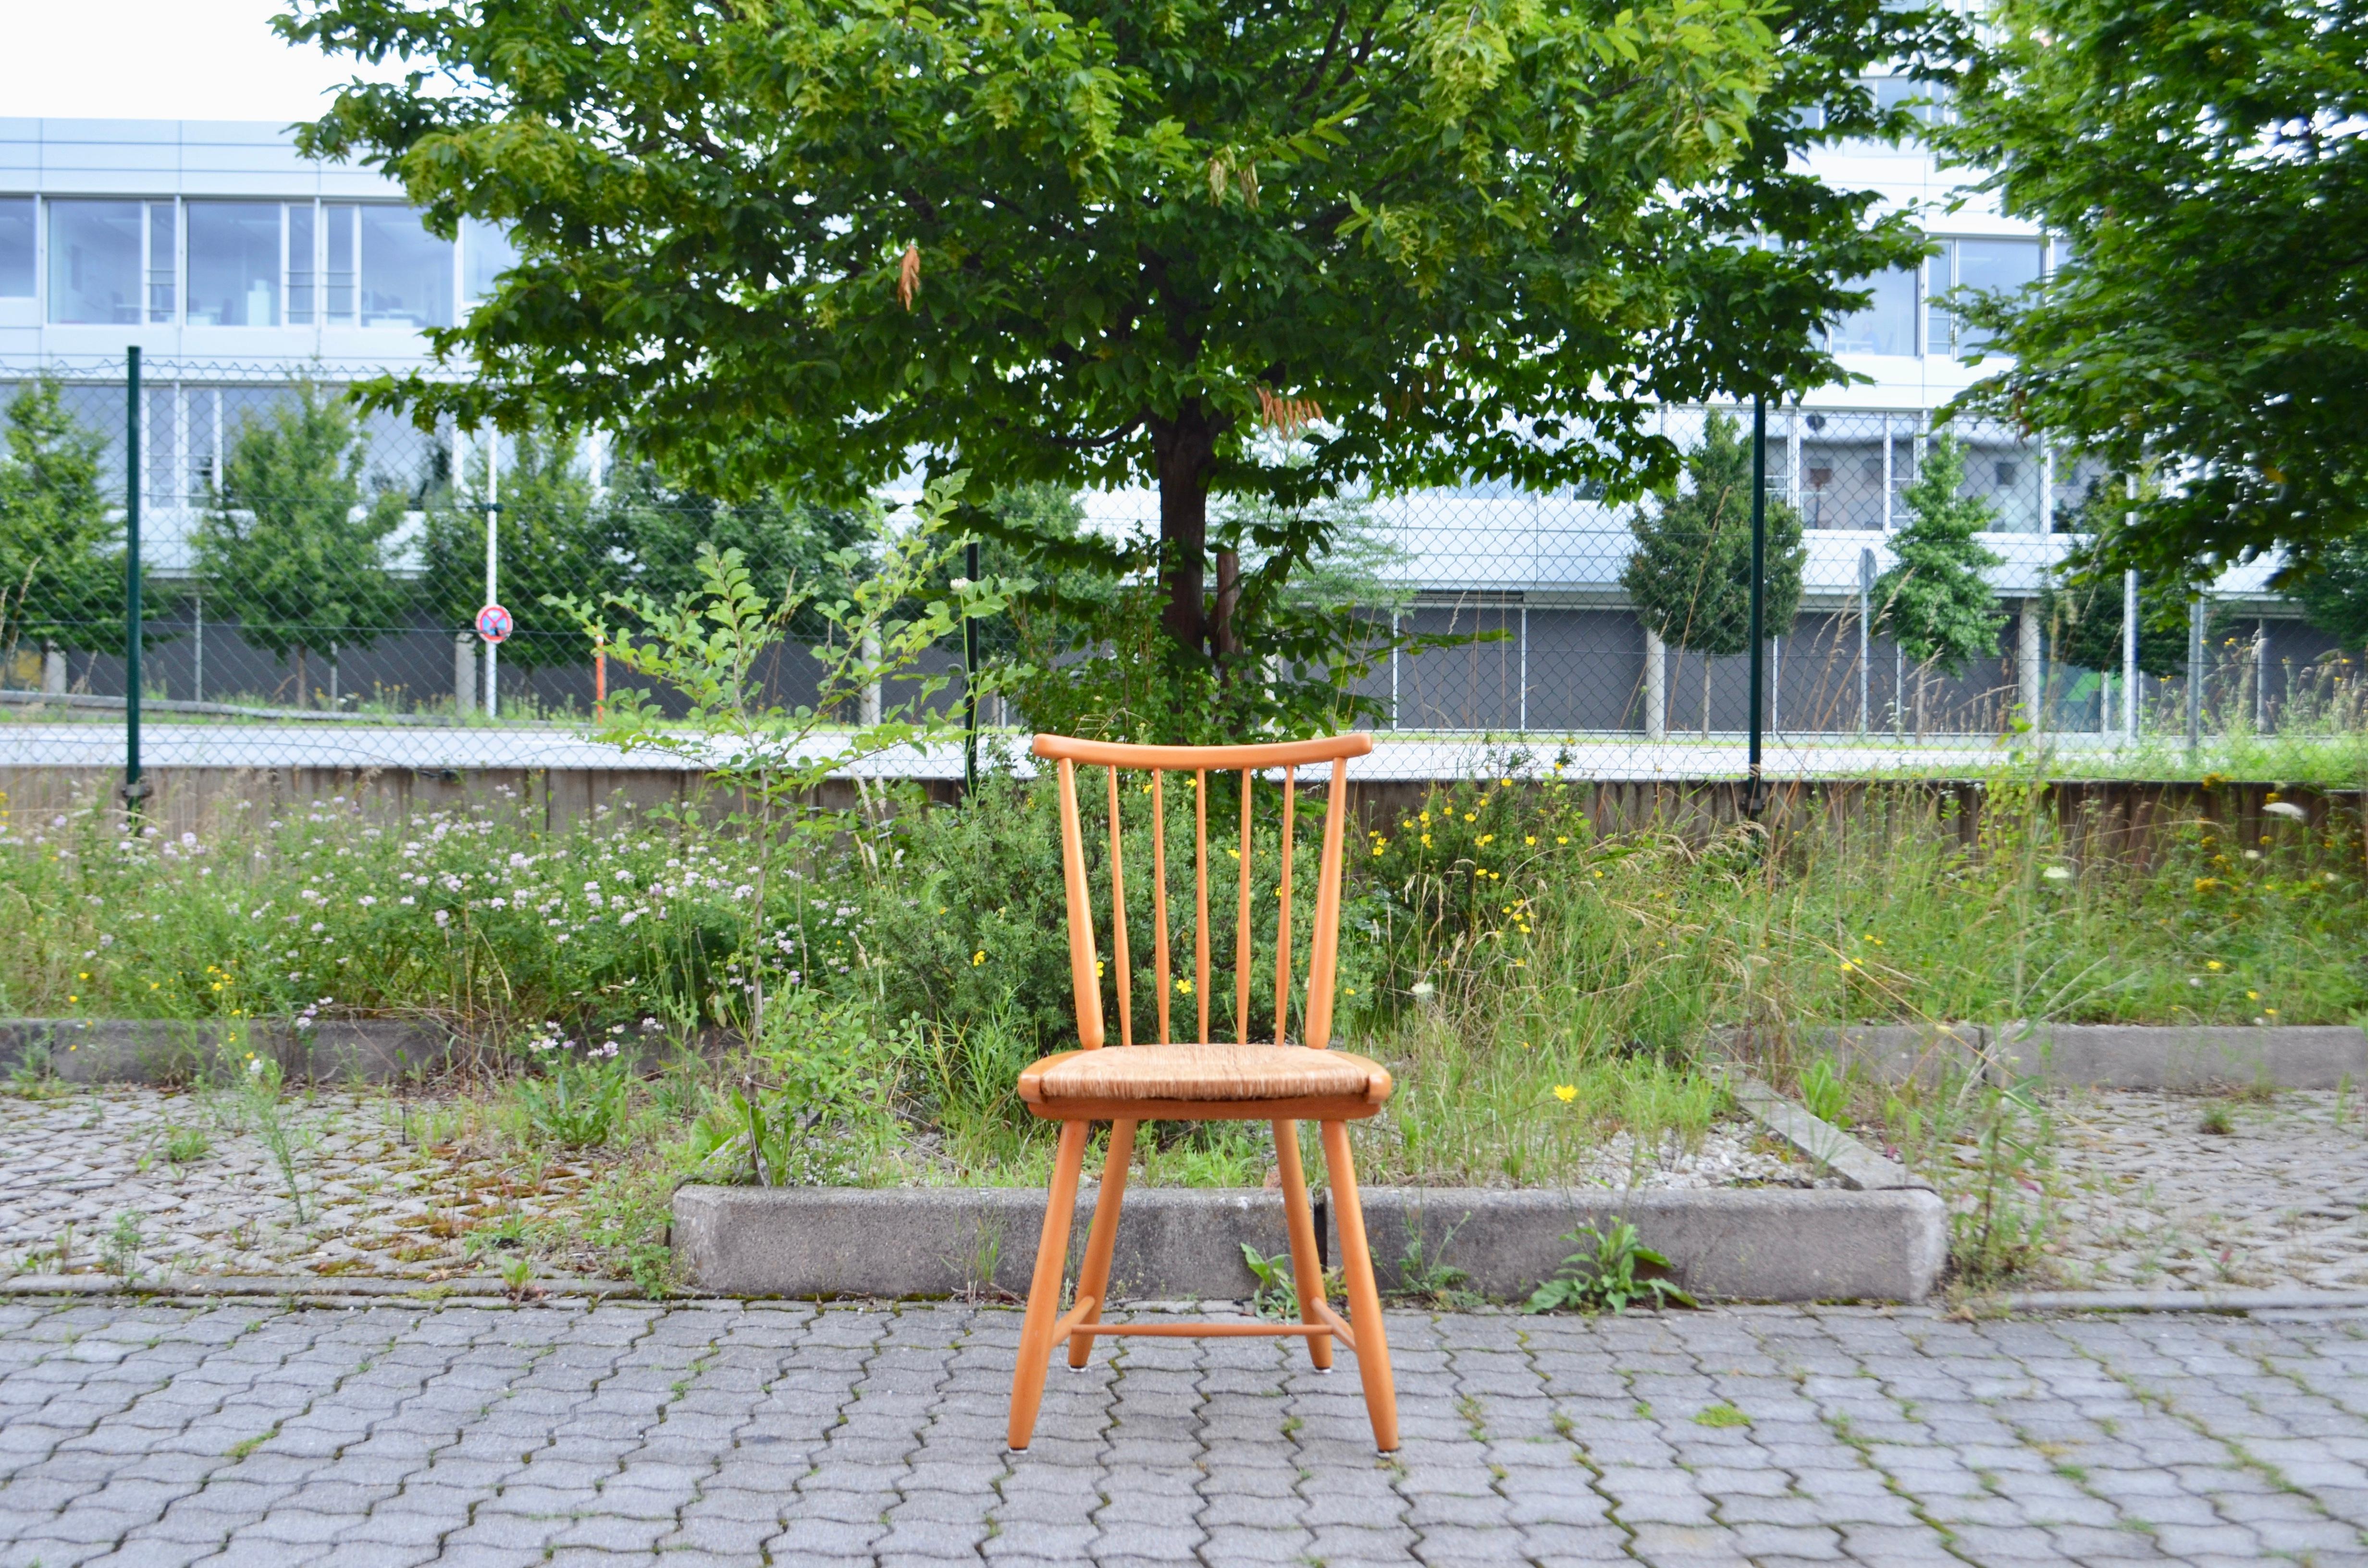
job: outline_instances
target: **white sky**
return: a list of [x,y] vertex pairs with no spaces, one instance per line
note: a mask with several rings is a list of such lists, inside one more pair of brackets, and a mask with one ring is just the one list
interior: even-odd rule
[[268,28],[268,18],[287,8],[278,0],[0,0],[0,117],[244,119],[287,122],[318,116],[329,92],[356,74],[354,62],[287,47]]

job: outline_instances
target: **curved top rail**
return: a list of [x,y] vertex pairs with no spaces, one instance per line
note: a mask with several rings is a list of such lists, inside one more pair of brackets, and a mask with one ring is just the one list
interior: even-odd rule
[[1237,745],[1188,746],[1120,744],[1040,733],[1034,737],[1031,749],[1036,756],[1095,765],[1180,771],[1207,770],[1218,771],[1296,766],[1367,756],[1374,749],[1372,735],[1363,732],[1295,742]]

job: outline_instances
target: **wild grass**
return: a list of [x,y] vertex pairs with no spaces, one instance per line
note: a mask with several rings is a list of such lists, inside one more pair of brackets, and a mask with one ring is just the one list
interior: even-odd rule
[[[1072,1043],[1056,845],[1043,791],[996,778],[962,810],[878,806],[815,835],[766,905],[762,949],[745,946],[746,848],[698,814],[614,812],[548,831],[539,805],[496,794],[472,809],[383,821],[353,797],[248,812],[168,838],[94,803],[0,833],[0,1014],[244,1019],[399,1016],[442,1020],[485,1049],[461,1098],[406,1110],[422,1142],[491,1141],[520,1160],[590,1160],[601,1171],[591,1231],[532,1243],[648,1261],[666,1188],[678,1176],[854,1183],[1035,1183],[1045,1175],[1051,1137],[1017,1099],[1014,1080],[1029,1060]],[[2368,1016],[2358,827],[2280,819],[2245,843],[2206,801],[2143,863],[2083,859],[2029,772],[2003,768],[1983,784],[1978,824],[1959,821],[1957,796],[1870,786],[1857,808],[1770,835],[1749,824],[1599,833],[1576,787],[1482,776],[1355,829],[1345,914],[1339,1042],[1381,1059],[1399,1085],[1388,1110],[1355,1134],[1371,1182],[1514,1185],[1636,1178],[1696,1146],[1727,1109],[1708,1060],[1731,1051],[1890,1131],[1913,1113],[1918,1157],[1959,1165],[1973,1110],[1865,1102],[1873,1088],[1803,1079],[1802,1031],[1819,1023],[1905,1021],[2342,1022]],[[1257,1186],[1274,1164],[1263,1126],[1146,1127],[1140,1182]],[[752,1044],[735,1031],[760,971],[776,1021]],[[1218,1037],[1230,1032],[1230,914],[1218,944]],[[273,1153],[292,1206],[306,1206],[301,1146]],[[1989,1183],[1990,1233],[2019,1193],[2027,1171]],[[1252,936],[1254,973],[1271,974],[1271,916]],[[1321,802],[1303,801],[1298,855],[1321,834]],[[1270,875],[1281,846],[1264,828],[1252,858]],[[1148,865],[1148,827],[1130,827],[1129,866]],[[27,1062],[10,1087],[50,1093],[38,1063]],[[2014,1165],[2004,1144],[1970,1151],[1988,1169]],[[1199,998],[1177,992],[1177,1026],[1190,1030]],[[1136,1027],[1156,1028],[1139,981]]]

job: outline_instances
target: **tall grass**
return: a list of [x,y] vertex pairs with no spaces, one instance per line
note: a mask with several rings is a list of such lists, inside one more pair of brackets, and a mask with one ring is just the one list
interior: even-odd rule
[[[1073,1043],[1061,884],[1046,791],[1002,778],[958,812],[904,801],[894,818],[850,818],[821,836],[768,904],[767,988],[798,997],[789,1036],[754,1051],[733,1043],[750,975],[737,970],[746,851],[691,810],[660,816],[617,811],[558,832],[515,797],[402,822],[374,818],[355,798],[226,813],[199,834],[154,836],[97,803],[0,831],[0,1014],[191,1017],[409,1015],[444,1019],[536,1075],[561,1072],[537,1040],[668,1042],[699,1049],[642,1053],[634,1141],[695,1165],[738,1137],[753,1094],[769,1167],[858,1181],[1034,1180],[1048,1142],[1012,1089],[1027,1062]],[[2248,843],[2202,807],[2145,863],[2081,859],[2030,773],[2003,770],[1985,783],[1974,832],[1948,797],[1872,786],[1855,809],[1770,835],[1751,824],[1598,833],[1569,786],[1480,777],[1354,831],[1344,922],[1340,1042],[1382,1059],[1399,1084],[1389,1110],[1357,1134],[1372,1181],[1552,1183],[1600,1169],[1614,1140],[1638,1174],[1692,1148],[1722,1109],[1703,1063],[1708,1041],[1774,1058],[1809,1025],[1864,1021],[2340,1022],[2368,1017],[2358,828],[2279,819]],[[1154,1128],[1144,1138],[1147,1180],[1255,1183],[1273,1157],[1260,1127]],[[1231,911],[1219,923],[1212,1034],[1231,1038]],[[1147,902],[1148,823],[1129,827],[1130,895]],[[1304,803],[1295,877],[1311,889],[1321,809]],[[1252,935],[1253,972],[1270,976],[1273,920],[1264,910]],[[1137,947],[1135,1026],[1152,1038],[1147,956]],[[1172,842],[1190,844],[1189,791],[1170,792]],[[1269,824],[1252,851],[1269,881],[1281,849]],[[1170,996],[1176,1028],[1192,1032],[1197,997]]]

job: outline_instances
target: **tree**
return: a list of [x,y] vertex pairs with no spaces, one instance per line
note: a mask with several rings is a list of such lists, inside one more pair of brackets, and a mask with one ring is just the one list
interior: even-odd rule
[[[1170,661],[1207,668],[1239,640],[1211,585],[1210,497],[1258,496],[1318,529],[1304,504],[1365,483],[1383,490],[1482,474],[1546,490],[1591,480],[1623,496],[1673,477],[1679,454],[1652,426],[1658,403],[1831,380],[1820,324],[1866,299],[1843,282],[1914,260],[1924,243],[1905,218],[1799,173],[1794,155],[1812,142],[1908,132],[1907,109],[1881,109],[1856,79],[1875,62],[1952,55],[1958,26],[1943,13],[1862,0],[1674,0],[1562,7],[1088,0],[1066,13],[1011,0],[709,2],[705,0],[296,0],[283,35],[373,61],[404,54],[417,66],[401,85],[356,85],[299,139],[305,153],[385,166],[445,231],[469,214],[509,226],[522,258],[468,322],[434,338],[483,372],[465,385],[420,375],[379,389],[416,410],[632,426],[673,478],[734,497],[793,477],[847,497],[906,469],[915,452],[956,453],[984,494],[1026,483],[1153,483],[1161,496],[1157,540],[1066,541],[1111,580],[1153,575]],[[1258,437],[1304,434],[1304,462],[1282,462]]]
[[1996,654],[2006,616],[1983,573],[2004,562],[1975,537],[1996,524],[1996,511],[1987,500],[1964,494],[1964,451],[1954,437],[1943,434],[1930,440],[1914,483],[1902,494],[1910,520],[1890,541],[1895,563],[1877,579],[1872,594],[1876,621],[1922,671],[1935,668],[1953,677],[1972,662]]
[[1960,125],[1936,133],[1956,157],[1985,167],[2006,209],[2071,240],[2073,256],[2044,290],[1969,306],[1967,315],[1996,329],[2013,367],[1982,383],[1974,402],[2077,443],[2124,474],[2156,462],[2181,479],[2140,500],[2133,528],[2112,517],[2098,559],[2198,587],[2226,563],[2283,550],[2299,574],[2316,553],[2368,524],[2368,293],[2358,236],[2368,230],[2368,141],[2355,130],[2368,101],[2368,0],[2234,0],[2200,7],[2182,0],[2006,0],[1993,11],[1997,35],[1959,91]]
[[0,461],[0,665],[10,662],[25,641],[85,652],[122,652],[125,638],[123,542],[120,519],[112,518],[99,476],[105,437],[82,427],[65,405],[58,381],[46,376],[27,385],[8,406],[5,461]]
[[[1702,722],[1705,734],[1710,727],[1710,659],[1744,653],[1749,648],[1752,484],[1750,447],[1735,417],[1713,412],[1707,417],[1703,441],[1688,459],[1687,487],[1664,496],[1656,513],[1639,512],[1632,526],[1637,544],[1623,567],[1622,582],[1641,621],[1665,642],[1702,654]],[[1770,497],[1765,506],[1764,627],[1780,637],[1797,613],[1806,555],[1800,515],[1788,503]]]
[[[2126,590],[2123,574],[2094,560],[2095,540],[2109,535],[2132,504],[2122,483],[2100,483],[2093,486],[2066,529],[2085,540],[2066,559],[2064,574],[2047,589],[2046,609],[2055,659],[2079,668],[2117,673],[2123,669]],[[2184,585],[2177,577],[2142,577],[2138,601],[2137,667],[2142,674],[2162,678],[2184,675],[2188,662],[2190,603]],[[2151,478],[2139,486],[2141,497],[2150,492]]]
[[[514,618],[515,632],[502,646],[501,659],[526,667],[576,663],[584,652],[576,626],[543,609],[544,598],[623,587],[610,512],[598,503],[575,439],[563,433],[523,431],[510,439],[497,478],[498,595]],[[480,442],[461,483],[433,497],[425,508],[424,550],[427,597],[439,622],[456,631],[471,627],[484,600],[486,455]]]
[[309,383],[263,418],[245,416],[231,444],[210,510],[194,533],[198,570],[208,603],[236,620],[245,640],[283,659],[292,651],[298,702],[308,702],[307,652],[368,644],[407,620],[413,595],[391,572],[386,541],[404,519],[405,497],[391,490],[366,496],[361,478],[366,453],[347,402]]
[[2348,650],[2368,649],[2368,530],[2336,540],[2316,556],[2313,571],[2294,585],[2294,592],[2302,604],[2309,622]]

